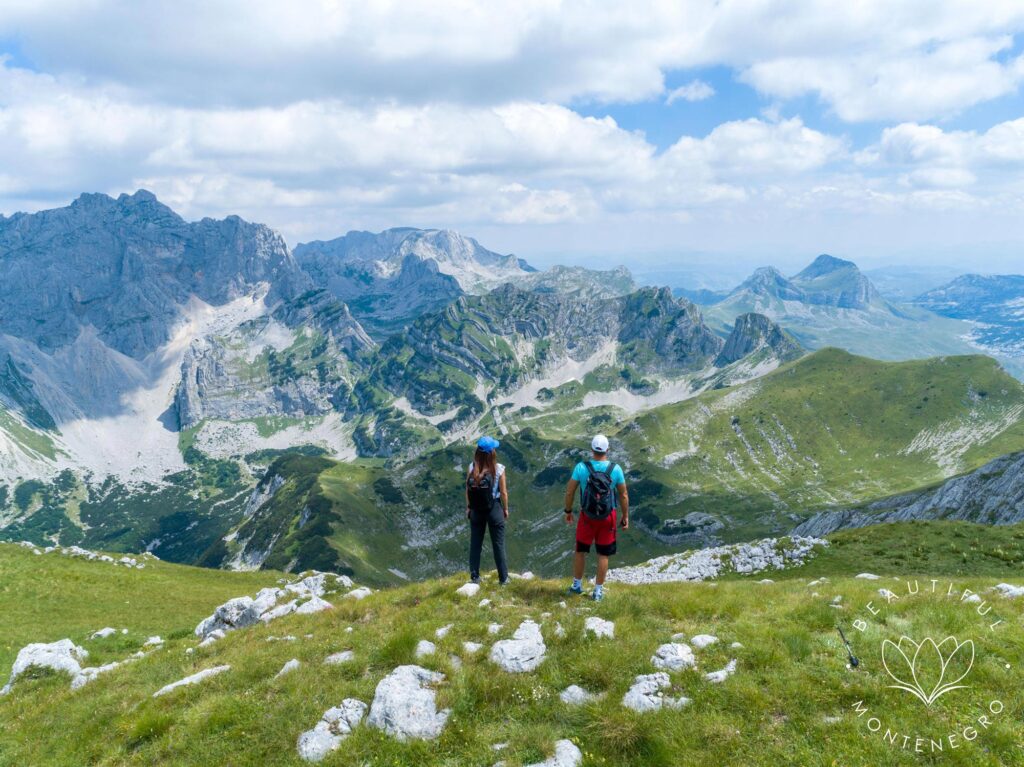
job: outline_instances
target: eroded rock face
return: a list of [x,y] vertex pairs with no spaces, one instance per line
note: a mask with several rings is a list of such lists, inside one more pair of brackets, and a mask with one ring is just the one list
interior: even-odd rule
[[636,676],[634,683],[624,696],[623,701],[624,706],[638,712],[644,712],[658,710],[664,707],[681,708],[691,702],[688,698],[681,696],[675,698],[665,697],[664,691],[671,688],[671,681],[667,673],[663,672]]
[[363,719],[367,710],[367,704],[355,699],[345,699],[339,706],[328,709],[314,728],[301,734],[297,742],[297,748],[300,758],[310,762],[319,762],[331,752],[337,749],[341,743]]
[[397,668],[382,680],[377,686],[367,722],[369,726],[374,727],[399,740],[422,739],[431,740],[437,738],[443,730],[450,714],[449,710],[436,711],[436,691],[430,686],[445,681],[445,675],[413,665],[405,665]]
[[538,624],[531,620],[526,620],[519,627],[514,634],[512,639],[498,641],[492,647],[490,654],[490,660],[506,671],[516,673],[533,671],[544,661],[546,653],[546,646]]
[[74,681],[82,672],[81,664],[88,656],[88,652],[83,648],[76,645],[69,639],[63,639],[52,643],[34,643],[26,646],[20,650],[13,665],[8,683],[0,691],[0,695],[9,693],[16,679],[31,668],[44,668],[70,675]]

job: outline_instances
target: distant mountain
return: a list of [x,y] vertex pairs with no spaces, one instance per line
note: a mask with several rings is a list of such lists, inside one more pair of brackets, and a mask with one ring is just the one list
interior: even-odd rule
[[511,281],[520,289],[576,295],[585,298],[612,298],[634,292],[638,287],[629,270],[622,266],[607,270],[597,270],[574,266],[555,266],[543,271],[536,271]]
[[766,353],[769,359],[787,362],[800,357],[804,352],[799,343],[780,327],[763,315],[749,313],[737,318],[720,354],[716,360],[717,366],[725,366],[759,353]]
[[892,302],[899,304],[909,303],[923,292],[944,285],[962,274],[963,270],[952,267],[917,265],[897,265],[869,269],[864,272],[882,296]]
[[380,335],[392,332],[421,314],[438,309],[464,293],[484,292],[507,280],[513,280],[535,272],[533,268],[515,256],[498,254],[483,247],[474,239],[449,230],[426,230],[411,228],[396,228],[377,233],[355,231],[330,241],[316,241],[295,246],[295,257],[316,285],[325,287],[338,299],[349,304],[355,316]]
[[728,297],[730,291],[726,290],[713,290],[705,288],[694,289],[677,287],[672,290],[674,296],[685,298],[698,305],[709,306],[716,304]]
[[963,354],[978,350],[965,338],[970,328],[960,320],[942,317],[918,307],[894,304],[886,300],[853,262],[822,254],[803,270],[789,278],[773,266],[760,268],[722,299],[705,305],[704,314],[710,326],[724,334],[731,330],[734,318],[749,313],[762,314],[782,326],[805,348],[813,349],[834,346],[877,359],[900,360],[947,354]]
[[982,348],[994,353],[1024,360],[1024,275],[988,275],[968,274],[959,277],[946,285],[925,292],[916,298],[914,303],[937,314],[976,323],[971,332],[971,339]]

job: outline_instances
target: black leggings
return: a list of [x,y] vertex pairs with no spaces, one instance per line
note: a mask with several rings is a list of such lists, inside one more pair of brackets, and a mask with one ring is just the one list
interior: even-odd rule
[[489,514],[475,511],[471,512],[470,574],[472,579],[478,579],[480,575],[480,561],[485,529],[489,531],[495,563],[501,583],[508,579],[508,570],[505,551],[505,518],[500,502],[496,501]]

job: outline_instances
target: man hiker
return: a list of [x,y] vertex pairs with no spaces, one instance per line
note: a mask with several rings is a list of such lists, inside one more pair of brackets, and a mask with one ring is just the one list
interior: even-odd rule
[[591,442],[592,459],[577,464],[567,485],[564,506],[566,522],[572,525],[576,490],[581,487],[581,511],[576,530],[576,551],[574,561],[574,579],[569,591],[573,594],[582,594],[582,583],[585,567],[586,554],[590,552],[591,545],[595,545],[598,563],[593,599],[598,602],[603,599],[603,588],[610,556],[616,553],[616,528],[620,508],[622,529],[629,528],[629,497],[622,468],[608,460],[609,441],[605,435],[597,434]]

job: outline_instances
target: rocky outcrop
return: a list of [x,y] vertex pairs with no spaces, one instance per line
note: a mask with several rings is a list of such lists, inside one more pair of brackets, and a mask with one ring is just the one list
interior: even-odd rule
[[352,698],[343,700],[339,706],[328,709],[313,729],[302,733],[297,740],[297,749],[300,757],[305,761],[314,762],[322,761],[330,752],[338,749],[342,741],[362,722],[367,710],[367,705],[361,701]]
[[890,522],[943,519],[997,525],[1009,525],[1024,521],[1024,451],[1000,457],[972,472],[951,479],[932,489],[896,496],[854,508],[823,511],[807,519],[793,530],[793,536],[822,536],[841,529],[849,529]]
[[669,675],[664,672],[636,676],[633,684],[625,695],[622,702],[624,706],[640,713],[659,710],[664,707],[671,708],[682,708],[689,703],[690,699],[683,696],[671,697],[665,695],[665,691],[671,689],[672,685]]
[[769,538],[754,542],[709,548],[667,555],[653,559],[639,565],[617,568],[609,572],[608,580],[629,583],[648,583],[682,581],[701,581],[713,579],[726,572],[749,574],[798,566],[814,556],[817,549],[828,545],[827,541],[794,535],[790,538]]
[[82,672],[82,664],[88,657],[89,653],[83,648],[76,645],[68,638],[51,643],[34,643],[26,646],[20,650],[13,665],[10,677],[6,685],[0,689],[0,695],[5,695],[9,693],[16,679],[32,668],[44,668],[60,673],[67,673],[74,681]]
[[766,352],[779,361],[790,361],[802,355],[803,351],[798,342],[773,321],[763,315],[755,313],[747,313],[737,317],[732,330],[715,362],[717,366],[729,365],[757,352]]
[[531,620],[527,620],[522,622],[513,635],[513,639],[497,641],[492,647],[490,654],[490,660],[504,670],[511,673],[520,673],[533,671],[544,661],[547,649],[538,624]]

